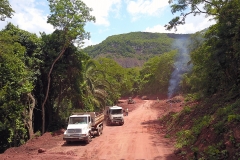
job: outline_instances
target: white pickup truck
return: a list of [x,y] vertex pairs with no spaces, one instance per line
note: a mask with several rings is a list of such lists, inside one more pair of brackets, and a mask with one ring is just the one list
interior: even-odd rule
[[103,128],[104,115],[103,113],[91,112],[88,112],[84,113],[76,113],[72,114],[69,118],[67,129],[64,133],[63,138],[66,142],[67,143],[69,143],[73,141],[85,141],[87,144],[91,142],[92,137],[96,135],[99,136],[102,134]]
[[119,106],[107,106],[105,109],[104,115],[105,113],[105,118],[107,125],[117,124],[121,125],[125,124],[124,123],[123,108]]

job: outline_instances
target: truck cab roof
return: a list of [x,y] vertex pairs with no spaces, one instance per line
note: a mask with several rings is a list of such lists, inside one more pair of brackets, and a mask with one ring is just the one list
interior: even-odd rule
[[75,114],[70,116],[71,117],[86,117],[90,115],[85,114]]
[[112,109],[122,109],[122,107],[118,106],[112,106],[108,108]]

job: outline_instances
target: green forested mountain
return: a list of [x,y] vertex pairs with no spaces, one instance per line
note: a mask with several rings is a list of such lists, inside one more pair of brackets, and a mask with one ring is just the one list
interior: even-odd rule
[[84,50],[90,57],[95,58],[101,57],[105,57],[113,59],[117,62],[122,66],[126,68],[141,66],[150,58],[154,56],[162,54],[170,51],[174,49],[173,43],[175,39],[181,39],[185,42],[190,35],[188,34],[174,34],[160,33],[138,32],[132,32],[130,33],[110,36],[99,44],[87,47]]

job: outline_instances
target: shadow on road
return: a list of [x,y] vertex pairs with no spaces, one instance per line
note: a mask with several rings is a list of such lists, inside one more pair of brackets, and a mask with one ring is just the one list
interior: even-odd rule
[[[166,136],[166,130],[160,123],[159,119],[154,119],[156,120],[150,120],[142,122],[141,124],[143,128],[144,132],[150,134],[150,138],[153,146],[157,148],[163,148],[160,152],[164,152],[164,150],[166,151],[166,155],[162,156],[155,157],[154,160],[163,160],[164,157],[164,160],[177,160],[181,159],[177,157],[174,153],[174,149],[173,147],[175,143],[174,139],[168,138]],[[171,150],[172,150],[172,152],[168,152]]]
[[87,145],[86,142],[82,141],[74,141],[76,142],[71,142],[67,144],[66,142],[64,143],[63,143],[62,147],[75,146],[86,146]]

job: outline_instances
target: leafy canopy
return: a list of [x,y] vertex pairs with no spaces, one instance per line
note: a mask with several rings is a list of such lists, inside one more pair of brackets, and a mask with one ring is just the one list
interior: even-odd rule
[[222,6],[228,2],[228,0],[210,0],[212,1],[204,0],[169,0],[169,4],[173,4],[171,6],[172,10],[171,10],[173,14],[180,12],[180,15],[174,18],[166,25],[165,26],[167,30],[170,30],[174,28],[176,30],[177,30],[177,26],[185,24],[185,20],[188,15],[192,14],[195,16],[201,14],[206,14],[206,16],[213,16],[215,19],[218,14],[219,16],[219,11],[220,11]]
[[63,30],[65,33],[66,39],[69,43],[73,41],[73,40],[77,40],[78,42],[82,43],[82,40],[90,38],[90,34],[84,30],[85,23],[88,21],[95,21],[95,17],[90,15],[90,13],[92,9],[87,7],[85,3],[80,0],[47,0],[49,1],[50,11],[51,13],[49,17],[48,15],[48,20],[47,22],[53,25],[55,29]]
[[4,21],[6,17],[11,18],[12,14],[13,16],[14,11],[11,7],[8,0],[0,0],[0,20],[3,21]]

